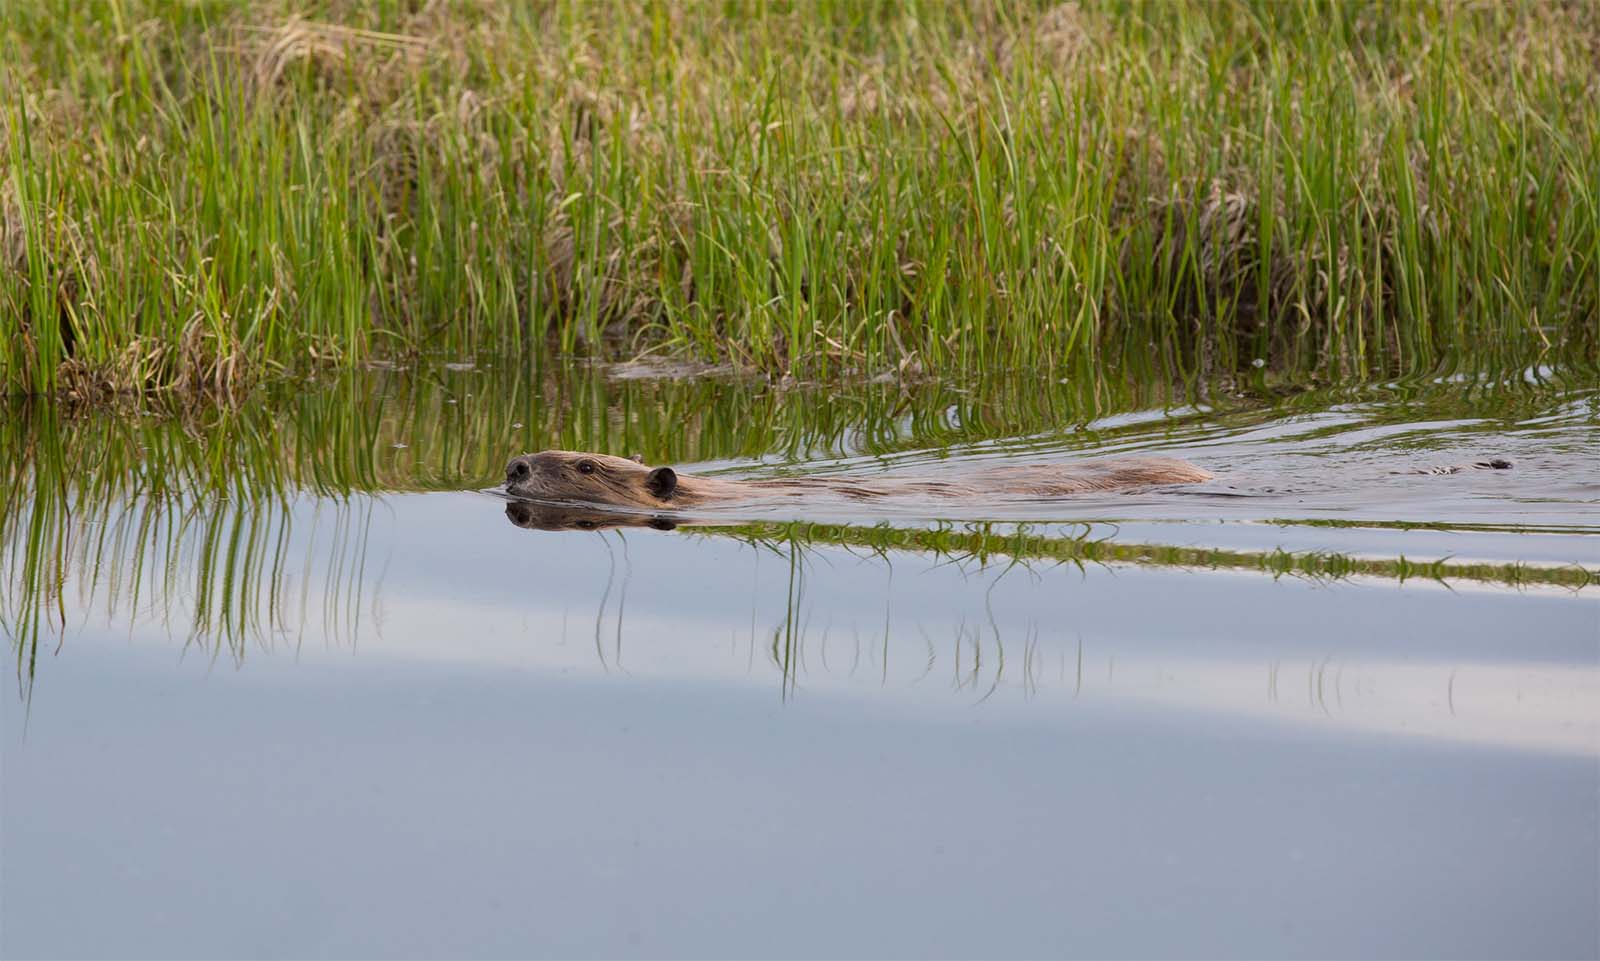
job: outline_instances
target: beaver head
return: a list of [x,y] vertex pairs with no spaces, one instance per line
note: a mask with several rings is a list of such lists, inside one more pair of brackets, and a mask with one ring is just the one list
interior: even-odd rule
[[589,453],[558,450],[547,450],[513,458],[506,467],[506,490],[510,495],[554,502],[576,502],[595,505],[637,509],[652,509],[670,505],[678,486],[677,474],[669,467],[646,468],[639,460]]

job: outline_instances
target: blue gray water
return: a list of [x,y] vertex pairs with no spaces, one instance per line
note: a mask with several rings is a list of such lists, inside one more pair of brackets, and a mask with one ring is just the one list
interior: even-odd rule
[[[1047,956],[1472,957],[1600,955],[1600,591],[1573,572],[1600,571],[1596,395],[1546,396],[1511,417],[1408,421],[1381,402],[1259,412],[1139,409],[1085,421],[1072,430],[917,442],[916,427],[761,457],[705,440],[705,467],[759,474],[792,469],[934,473],[1007,458],[1033,462],[1124,450],[1181,453],[1220,475],[1202,489],[880,516],[736,517],[711,528],[545,531],[508,523],[505,502],[464,477],[450,489],[324,489],[301,478],[270,494],[207,496],[189,473],[161,511],[147,485],[71,500],[55,585],[0,593],[19,668],[0,704],[0,952],[9,957]],[[422,465],[450,440],[416,419],[373,450]],[[0,559],[15,576],[45,496],[42,484],[12,514]],[[1423,478],[1389,471],[1491,454],[1515,457],[1517,469]],[[48,602],[39,635],[23,633],[28,599]],[[1040,542],[1092,545],[1055,552],[1016,548],[1018,531]]]

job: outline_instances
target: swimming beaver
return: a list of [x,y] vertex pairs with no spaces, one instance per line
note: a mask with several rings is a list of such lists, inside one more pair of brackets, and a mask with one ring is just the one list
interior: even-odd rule
[[548,450],[513,458],[506,468],[506,491],[514,496],[566,503],[571,502],[639,510],[721,505],[774,497],[831,494],[855,500],[874,500],[882,498],[964,498],[990,496],[1046,497],[1206,481],[1212,474],[1177,458],[1133,457],[1083,461],[1067,465],[1008,466],[975,471],[957,480],[823,477],[736,480],[679,473],[668,467],[647,467],[638,460],[583,452]]

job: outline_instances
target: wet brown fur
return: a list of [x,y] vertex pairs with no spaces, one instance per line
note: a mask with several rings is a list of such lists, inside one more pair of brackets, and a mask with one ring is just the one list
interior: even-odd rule
[[751,480],[723,479],[676,472],[666,467],[650,468],[632,459],[582,452],[550,450],[515,457],[507,464],[506,489],[509,494],[548,502],[577,503],[641,510],[652,510],[715,506],[782,497],[832,496],[865,502],[889,498],[909,500],[999,497],[1050,497],[1206,481],[1212,474],[1183,460],[1155,457],[1133,457],[1083,461],[1076,464],[996,467],[961,475],[960,479],[807,477]]

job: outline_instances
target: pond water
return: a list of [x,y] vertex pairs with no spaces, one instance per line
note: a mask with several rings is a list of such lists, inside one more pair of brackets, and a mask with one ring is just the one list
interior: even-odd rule
[[[986,386],[779,387],[742,379],[622,380],[595,369],[462,365],[317,381],[237,407],[73,414],[21,402],[2,409],[6,468],[0,498],[0,622],[15,669],[0,706],[0,950],[6,957],[1031,956],[1568,956],[1600,955],[1600,388],[1553,370],[1331,390],[998,379]],[[746,477],[808,472],[953,476],[969,468],[1137,452],[1188,457],[1218,475],[1207,485],[1048,501],[921,506],[775,505],[654,529],[538,512],[489,491],[511,454],[549,447],[596,450]],[[1412,474],[1404,471],[1506,457],[1514,469]]]

